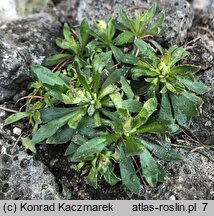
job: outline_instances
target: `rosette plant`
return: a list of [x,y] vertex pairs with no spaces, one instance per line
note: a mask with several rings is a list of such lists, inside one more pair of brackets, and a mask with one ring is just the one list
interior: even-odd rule
[[191,65],[177,65],[182,60],[189,54],[182,48],[173,46],[167,50],[163,48],[155,41],[148,41],[149,37],[157,36],[162,30],[162,25],[165,16],[163,11],[156,16],[156,3],[143,13],[136,11],[134,20],[128,16],[124,10],[120,9],[120,20],[110,19],[95,21],[95,28],[91,28],[85,18],[77,29],[71,30],[68,24],[63,25],[63,38],[56,38],[56,44],[63,49],[61,53],[48,57],[43,61],[43,65],[35,65],[31,66],[32,82],[29,86],[30,95],[26,97],[26,111],[13,114],[5,120],[5,125],[12,124],[26,117],[32,126],[32,135],[28,137],[22,137],[22,144],[35,153],[36,146],[43,143],[50,144],[59,144],[67,146],[65,155],[71,163],[71,168],[77,170],[85,170],[86,181],[96,189],[103,179],[112,186],[120,181],[131,193],[140,194],[141,181],[154,187],[160,182],[164,181],[165,176],[164,169],[159,165],[159,160],[179,162],[183,159],[172,147],[169,137],[181,131],[180,126],[188,126],[192,116],[198,114],[198,107],[201,103],[201,99],[194,94],[203,94],[209,89],[193,75],[198,71],[199,67]]
[[210,89],[193,75],[200,70],[200,67],[195,65],[185,64],[179,65],[178,62],[185,59],[189,56],[189,52],[182,48],[175,45],[167,49],[162,48],[158,43],[152,40],[151,43],[153,47],[149,44],[137,38],[134,43],[139,50],[141,59],[139,60],[131,70],[131,75],[133,80],[142,80],[139,82],[133,82],[136,95],[145,95],[147,98],[154,97],[160,100],[160,118],[165,119],[176,119],[180,126],[189,127],[190,121],[193,116],[197,116],[199,113],[199,109],[203,101],[195,94],[204,94]]

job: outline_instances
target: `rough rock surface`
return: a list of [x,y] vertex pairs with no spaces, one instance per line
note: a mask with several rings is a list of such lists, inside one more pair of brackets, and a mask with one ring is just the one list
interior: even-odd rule
[[2,118],[6,115],[4,111],[0,111],[0,200],[6,199],[7,200],[14,199],[12,200],[23,199],[46,200],[59,199],[60,195],[58,191],[58,187],[55,181],[54,177],[46,167],[40,162],[34,160],[32,155],[27,154],[23,147],[19,147],[19,145],[15,145],[15,141],[17,140],[18,136],[11,134],[10,130],[3,131],[3,122]]
[[211,145],[214,145],[214,133],[213,135],[214,127],[214,97],[213,99],[214,91],[214,25],[212,21],[214,18],[214,14],[208,13],[203,13],[199,9],[196,13],[196,17],[194,21],[194,24],[191,31],[191,39],[196,41],[189,45],[192,49],[193,55],[189,60],[196,64],[200,64],[202,67],[202,71],[199,78],[210,87],[210,91],[202,96],[204,103],[202,113],[198,118],[194,118],[192,125],[192,130],[196,137],[203,143]]
[[[183,0],[171,0],[173,1],[165,0],[157,0],[158,6],[160,10],[164,9],[166,13],[166,26],[168,30],[163,36],[164,41],[167,41],[167,43],[178,43],[182,41],[186,37],[187,31],[192,25],[193,15],[193,9],[187,1]],[[129,8],[137,7],[135,8],[143,9],[148,8],[149,5],[155,1],[146,1],[138,0],[134,1],[128,0],[115,0],[111,1],[111,0],[106,1],[102,0],[101,1],[85,0],[81,0],[79,4],[78,11],[77,19],[79,22],[86,17],[90,20],[95,19],[101,19],[107,15],[112,16],[117,16],[119,7]],[[99,12],[102,11],[102,13]]]
[[[159,185],[156,189],[149,188],[144,191],[144,195],[145,199],[154,200],[204,200],[202,199],[210,200],[214,200],[214,161],[212,161],[203,156],[202,156],[197,153],[188,153],[184,150],[180,150],[181,153],[184,159],[182,163],[173,163],[165,164],[166,170],[168,175],[167,179],[164,183]],[[212,159],[214,155],[212,153],[211,157]]]
[[56,46],[54,45],[54,41],[57,35],[59,35],[61,31],[61,25],[56,18],[49,14],[45,13],[41,13],[30,16],[25,19],[12,22],[6,25],[2,25],[0,28],[0,34],[1,38],[0,45],[0,103],[9,99],[25,87],[29,78],[30,64],[41,63],[45,56],[48,56],[56,52]]

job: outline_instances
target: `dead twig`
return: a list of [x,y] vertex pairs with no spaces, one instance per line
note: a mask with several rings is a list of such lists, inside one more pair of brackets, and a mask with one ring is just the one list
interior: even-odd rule
[[40,99],[44,99],[44,97],[42,96],[32,96],[28,95],[30,96],[25,96],[17,100],[16,103],[20,102],[21,100],[28,99],[35,99],[33,98]]
[[8,112],[17,113],[19,111],[11,109],[0,106],[0,109]]
[[14,154],[15,150],[15,149],[23,134],[22,132],[20,136],[19,136],[14,144],[13,148],[11,149],[11,153]]

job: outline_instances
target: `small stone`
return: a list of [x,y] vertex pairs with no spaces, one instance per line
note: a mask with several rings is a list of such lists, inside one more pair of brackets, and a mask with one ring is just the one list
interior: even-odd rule
[[176,200],[176,197],[173,195],[172,194],[169,198],[169,200]]
[[21,135],[22,131],[23,130],[17,127],[16,127],[14,128],[13,129],[13,134],[18,135],[18,136]]
[[206,122],[205,124],[206,128],[207,126],[211,126],[212,124],[212,122],[210,120]]

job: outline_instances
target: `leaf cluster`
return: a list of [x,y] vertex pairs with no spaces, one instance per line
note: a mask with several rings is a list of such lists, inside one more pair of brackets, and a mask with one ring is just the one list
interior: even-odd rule
[[[142,180],[147,182],[151,187],[156,187],[158,182],[164,181],[165,174],[163,168],[159,165],[158,160],[171,161],[181,161],[182,157],[174,150],[166,137],[180,132],[182,127],[188,127],[192,117],[198,115],[202,100],[195,94],[202,94],[208,91],[208,87],[201,83],[194,75],[201,67],[187,64],[179,65],[180,61],[185,59],[189,53],[176,45],[166,49],[150,38],[156,36],[161,33],[165,15],[162,11],[156,16],[156,4],[153,4],[148,10],[143,13],[136,11],[134,20],[121,7],[119,20],[108,18],[104,20],[96,20],[92,29],[85,18],[76,30],[71,30],[66,22],[63,29],[63,38],[56,38],[56,44],[64,50],[59,54],[48,57],[43,61],[43,65],[33,65],[31,71],[34,82],[29,85],[32,97],[27,101],[28,110],[14,114],[6,119],[5,125],[10,124],[27,117],[33,127],[32,139],[26,138],[22,140],[24,145],[35,152],[35,146],[41,143],[52,144],[69,144],[65,154],[72,163],[72,168],[78,170],[84,169],[89,170],[86,179],[89,184],[97,188],[102,177],[112,186],[121,181],[130,192],[139,194]],[[40,96],[43,98],[39,100],[33,96]],[[148,137],[154,137],[153,141]]]

